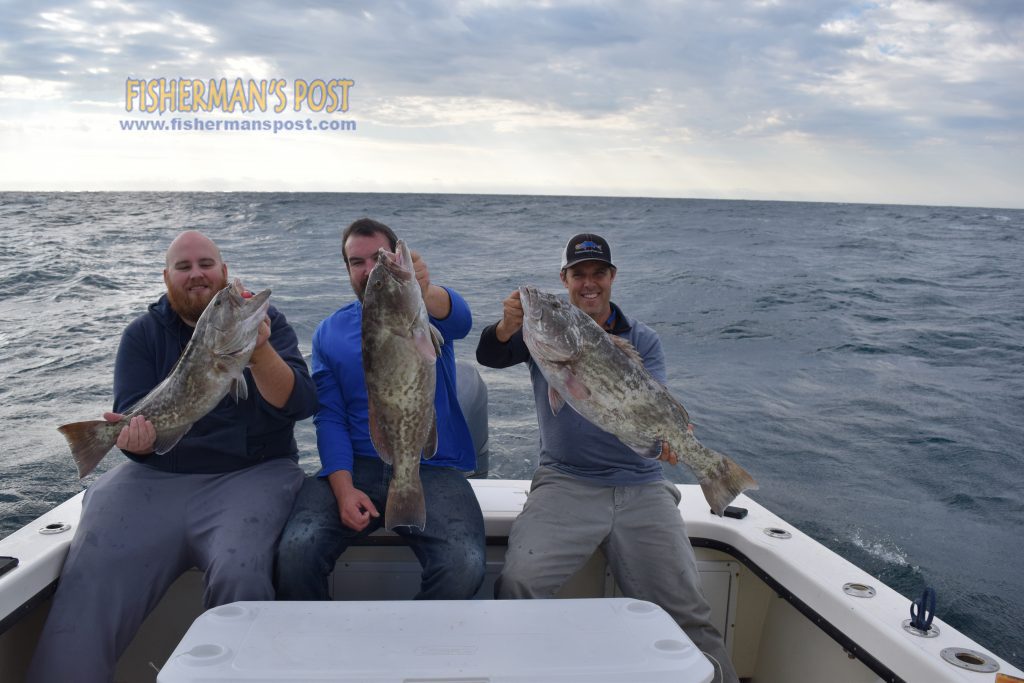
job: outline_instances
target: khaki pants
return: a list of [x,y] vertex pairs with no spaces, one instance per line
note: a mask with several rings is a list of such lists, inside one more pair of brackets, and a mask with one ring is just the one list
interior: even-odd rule
[[710,622],[710,608],[702,592],[694,554],[678,509],[680,491],[668,481],[618,487],[590,483],[546,466],[537,469],[524,510],[512,525],[504,569],[494,589],[498,598],[551,598],[600,546],[618,584],[627,597],[652,602],[666,610],[698,648],[718,662],[714,680],[734,683],[738,680],[719,633]]

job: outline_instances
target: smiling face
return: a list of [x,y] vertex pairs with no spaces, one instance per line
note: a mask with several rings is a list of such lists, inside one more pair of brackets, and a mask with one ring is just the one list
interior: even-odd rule
[[616,272],[613,267],[603,261],[585,261],[569,267],[561,271],[561,279],[568,292],[570,302],[585,312],[600,325],[604,325],[611,313],[610,301],[612,285]]
[[219,290],[227,286],[227,269],[215,244],[201,233],[189,231],[178,236],[168,248],[164,273],[164,279],[170,304],[173,310],[187,323],[194,326],[203,311]]

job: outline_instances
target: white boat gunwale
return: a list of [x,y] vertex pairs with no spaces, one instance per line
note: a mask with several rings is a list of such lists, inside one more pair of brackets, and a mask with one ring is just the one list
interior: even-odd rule
[[[717,518],[709,512],[697,485],[678,485],[684,497],[679,506],[693,547],[721,553],[735,560],[847,653],[885,682],[918,681],[925,674],[932,680],[991,681],[995,678],[957,668],[939,658],[940,649],[957,646],[978,650],[995,658],[1002,672],[1024,677],[1019,670],[936,618],[935,623],[942,635],[936,638],[918,638],[903,631],[902,622],[909,614],[910,601],[876,579],[818,543],[744,494],[734,504],[749,509],[746,519]],[[0,578],[0,637],[23,621],[52,596],[81,511],[82,492],[0,541],[0,555],[19,556],[20,564]],[[485,512],[487,543],[490,548],[507,547],[507,534],[526,497],[530,482],[523,480],[470,479]],[[405,546],[401,538],[389,533],[378,533],[360,540],[358,546]],[[844,582],[862,583],[874,587],[878,594],[872,599],[855,598],[841,592]],[[49,535],[39,531],[57,523],[71,525],[70,531]],[[765,529],[784,529],[792,535],[787,539],[772,538]]]

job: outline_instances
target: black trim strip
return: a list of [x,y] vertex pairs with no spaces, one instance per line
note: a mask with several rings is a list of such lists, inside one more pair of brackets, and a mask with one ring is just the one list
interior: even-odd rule
[[[350,544],[350,547],[384,547],[409,546],[404,538],[395,534],[373,534],[373,535],[362,537],[357,539]],[[508,543],[506,536],[487,536],[485,540],[485,545],[493,547],[507,547]]]
[[690,537],[692,547],[702,547],[720,551],[738,560],[760,579],[776,592],[778,596],[793,605],[799,612],[840,645],[845,650],[887,683],[907,683],[843,632],[833,625],[768,574],[748,557],[733,546],[716,540],[697,537]]
[[4,634],[8,630],[15,625],[24,617],[38,606],[48,599],[55,593],[58,581],[54,580],[40,591],[34,596],[23,603],[0,621],[0,635]]

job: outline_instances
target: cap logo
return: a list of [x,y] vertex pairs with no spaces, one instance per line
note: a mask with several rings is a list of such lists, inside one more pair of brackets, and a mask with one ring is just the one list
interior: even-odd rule
[[561,257],[561,266],[563,270],[580,262],[593,260],[603,262],[614,268],[610,256],[611,250],[604,238],[598,235],[585,233],[573,236],[566,245]]

